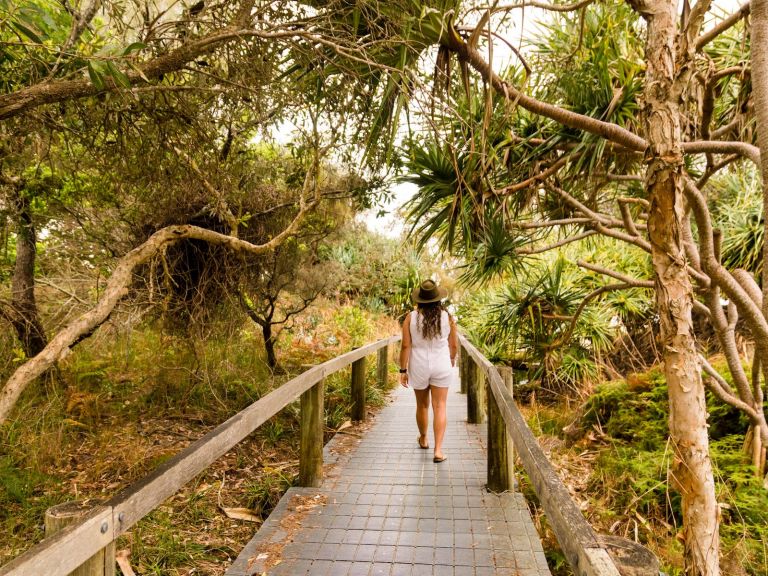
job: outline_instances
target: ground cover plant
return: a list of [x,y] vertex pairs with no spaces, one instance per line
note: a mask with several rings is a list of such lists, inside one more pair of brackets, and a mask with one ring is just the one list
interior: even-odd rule
[[[671,457],[667,426],[666,382],[662,371],[657,367],[642,373],[631,373],[628,378],[600,383],[584,403],[538,403],[523,407],[527,420],[591,525],[599,532],[619,535],[644,544],[661,560],[662,570],[671,575],[684,575],[681,536],[681,504],[679,496],[670,490],[667,477],[671,472]],[[765,489],[751,466],[750,457],[744,450],[744,438],[750,424],[734,408],[726,407],[710,394],[707,405],[712,419],[712,456],[715,468],[716,489],[722,509],[723,574],[758,576],[768,571],[765,552],[768,542]],[[540,509],[529,482],[523,473],[520,487],[526,494],[543,537],[550,566],[556,575],[572,574]],[[715,357],[712,363],[721,364],[724,359]]]
[[[5,563],[42,538],[42,514],[51,505],[75,499],[104,499],[142,477],[183,448],[305,367],[377,338],[390,336],[397,328],[391,319],[350,305],[339,307],[328,301],[299,316],[277,350],[290,374],[271,374],[259,332],[243,317],[233,334],[220,336],[202,341],[164,331],[156,324],[109,330],[79,349],[60,365],[60,382],[25,398],[15,425],[3,428],[0,440],[0,525],[7,536],[0,549],[0,563]],[[295,478],[298,471],[298,405],[289,406],[142,521],[118,543],[118,550],[128,549],[133,567],[143,574],[186,574],[194,567],[197,573],[222,574]],[[349,373],[343,372],[326,379],[326,440],[350,419]],[[387,390],[376,387],[375,362],[368,362],[368,402],[373,410],[382,404]]]

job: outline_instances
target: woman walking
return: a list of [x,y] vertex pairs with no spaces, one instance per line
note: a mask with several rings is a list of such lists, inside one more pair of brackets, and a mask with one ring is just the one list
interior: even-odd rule
[[430,399],[433,409],[434,453],[433,462],[438,463],[446,460],[442,447],[446,426],[446,403],[449,387],[456,377],[454,368],[458,346],[458,336],[454,320],[440,303],[447,295],[447,291],[431,280],[426,280],[412,293],[417,309],[406,314],[402,327],[402,346],[400,356],[400,382],[403,387],[413,387],[416,397],[416,420],[419,432],[418,443],[420,448],[428,449],[427,433]]

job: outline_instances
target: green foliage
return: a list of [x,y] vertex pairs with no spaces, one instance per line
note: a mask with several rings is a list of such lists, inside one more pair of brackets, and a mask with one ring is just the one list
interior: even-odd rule
[[[590,479],[591,493],[602,495],[607,510],[601,513],[606,522],[629,522],[640,517],[650,523],[648,538],[662,538],[682,522],[680,495],[669,489],[668,476],[673,455],[667,440],[667,389],[664,375],[658,367],[646,373],[632,375],[627,381],[608,382],[598,386],[583,408],[579,422],[581,430],[596,429],[603,433],[608,443],[598,450],[598,456]],[[732,426],[719,420],[736,417],[726,410],[710,411],[709,417],[711,434],[710,449],[717,486],[717,498],[723,508],[721,531],[724,551],[736,548],[743,554],[742,563],[753,576],[764,574],[767,566],[763,548],[768,544],[768,513],[765,506],[766,492],[761,479],[756,477],[748,456],[743,451],[745,425],[739,433],[728,433]]]
[[342,230],[338,237],[321,249],[320,257],[336,263],[340,268],[336,285],[328,293],[338,298],[352,299],[370,311],[385,311],[394,317],[399,317],[412,308],[411,295],[414,288],[419,284],[429,265],[429,256],[407,243],[392,239],[367,230],[362,225],[351,225]]
[[569,390],[577,392],[586,384],[598,382],[601,370],[595,360],[595,355],[610,349],[617,334],[617,328],[613,318],[616,313],[594,301],[586,306],[571,329],[572,320],[587,292],[589,285],[582,272],[561,257],[528,267],[527,273],[507,279],[504,284],[475,296],[460,308],[459,315],[461,323],[485,351],[496,359],[526,363],[529,367],[529,379],[540,379],[543,387],[552,390]]
[[762,186],[757,171],[750,167],[737,172],[728,172],[714,179],[710,186],[713,195],[712,208],[714,224],[722,230],[722,243],[721,252],[723,265],[730,270],[741,268],[753,273],[758,279],[762,274],[763,244],[764,231]]
[[293,484],[294,478],[290,475],[278,469],[266,468],[257,481],[248,483],[245,488],[245,497],[246,507],[255,511],[265,517],[272,511],[279,501],[282,496]]
[[179,534],[178,527],[178,520],[170,510],[160,508],[153,512],[134,527],[133,531],[131,550],[132,556],[140,559],[138,569],[143,574],[151,574],[159,576],[171,573],[176,568],[187,563],[191,560],[203,558],[206,552],[206,546]]

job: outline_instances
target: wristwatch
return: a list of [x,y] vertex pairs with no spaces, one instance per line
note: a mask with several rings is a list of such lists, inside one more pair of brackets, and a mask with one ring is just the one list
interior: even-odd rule
[[399,372],[400,374],[404,374],[407,373],[407,368],[400,368]]

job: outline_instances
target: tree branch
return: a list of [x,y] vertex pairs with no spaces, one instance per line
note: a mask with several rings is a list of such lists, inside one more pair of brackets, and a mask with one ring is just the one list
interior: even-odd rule
[[514,252],[519,255],[523,255],[527,256],[546,252],[555,249],[573,242],[579,241],[583,239],[597,234],[596,230],[590,230],[583,233],[567,238],[541,248],[519,249]]
[[567,110],[563,108],[533,98],[523,93],[513,86],[501,79],[484,59],[478,50],[464,42],[455,30],[444,35],[447,47],[458,54],[460,60],[468,62],[497,92],[509,101],[518,104],[530,112],[544,116],[566,126],[601,136],[630,150],[644,152],[647,147],[647,143],[644,139],[616,124],[603,121]]
[[489,10],[494,13],[509,11],[516,9],[522,9],[528,7],[537,8],[548,11],[563,13],[576,11],[595,2],[595,0],[583,0],[570,4],[555,4],[533,0],[521,0],[519,3],[494,7],[492,6],[474,8],[477,10]]
[[102,296],[93,308],[71,322],[54,337],[42,351],[15,370],[0,393],[0,424],[6,421],[19,396],[30,382],[39,376],[59,359],[71,345],[79,341],[84,334],[90,334],[109,317],[116,305],[127,293],[133,278],[133,271],[140,265],[146,262],[161,249],[182,239],[196,239],[250,254],[263,254],[278,247],[285,239],[294,234],[307,213],[316,205],[317,200],[313,200],[305,205],[288,226],[271,240],[261,245],[255,245],[245,241],[209,230],[189,225],[170,226],[157,231],[144,243],[131,251],[119,260],[109,280]]
[[733,300],[739,307],[741,313],[749,323],[756,340],[768,341],[768,324],[763,316],[762,312],[749,295],[718,261],[715,256],[713,233],[709,211],[703,196],[690,179],[686,177],[684,190],[688,198],[698,226],[700,243],[702,269],[727,295],[729,299]]
[[713,40],[722,33],[733,26],[748,15],[751,10],[751,3],[747,2],[740,7],[740,9],[725,19],[720,23],[698,37],[695,44],[696,51],[701,51],[704,46]]

